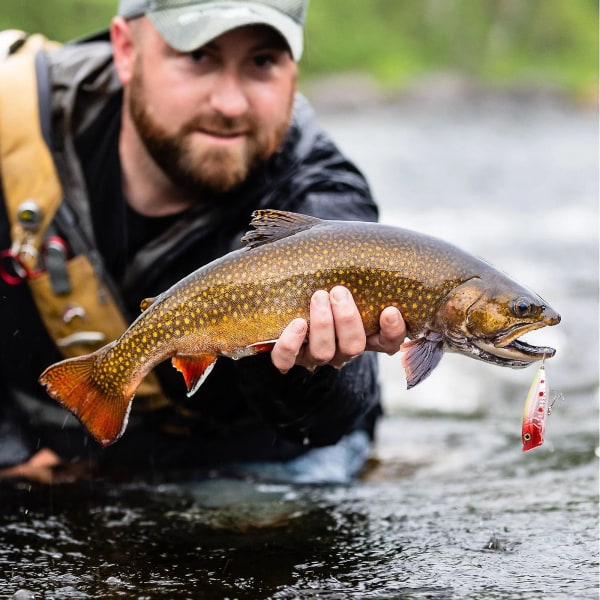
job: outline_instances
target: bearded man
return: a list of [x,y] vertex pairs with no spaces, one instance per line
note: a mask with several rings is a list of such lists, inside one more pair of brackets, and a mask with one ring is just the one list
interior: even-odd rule
[[[37,60],[40,118],[64,196],[44,240],[49,259],[35,272],[17,268],[0,279],[0,461],[5,475],[30,473],[59,463],[89,460],[106,467],[129,465],[134,468],[255,470],[268,477],[269,465],[276,466],[277,479],[311,481],[345,481],[357,474],[366,458],[381,408],[375,352],[394,353],[407,334],[400,312],[391,306],[382,312],[380,332],[366,338],[360,315],[348,289],[341,287],[316,292],[311,300],[310,323],[296,318],[286,328],[270,353],[237,361],[221,360],[195,397],[187,398],[182,378],[166,362],[155,370],[159,392],[146,401],[136,398],[128,429],[117,443],[103,450],[88,437],[77,421],[47,396],[36,380],[43,369],[63,356],[71,344],[94,343],[88,330],[56,340],[49,318],[86,323],[75,283],[69,290],[73,300],[58,315],[42,318],[34,285],[17,285],[19,277],[32,280],[47,270],[53,290],[61,268],[55,251],[63,243],[65,256],[87,255],[103,288],[110,289],[128,323],[137,316],[141,299],[158,295],[186,274],[236,248],[256,208],[274,208],[334,219],[376,220],[377,209],[365,179],[316,124],[311,107],[297,91],[297,63],[302,53],[307,0],[217,1],[121,0],[109,31],[43,54]],[[8,204],[0,220],[0,250],[14,248],[10,224],[15,219]],[[2,169],[5,197],[10,173]]]

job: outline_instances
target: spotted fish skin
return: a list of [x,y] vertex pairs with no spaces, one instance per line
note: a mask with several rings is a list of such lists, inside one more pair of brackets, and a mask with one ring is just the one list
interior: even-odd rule
[[[511,349],[515,330],[527,330],[557,323],[561,318],[539,298],[486,263],[438,239],[415,232],[375,223],[328,221],[293,213],[266,210],[253,213],[253,229],[244,236],[245,246],[193,272],[154,299],[142,302],[143,312],[119,339],[87,356],[62,361],[49,367],[40,377],[49,394],[61,402],[78,417],[102,445],[110,444],[122,434],[135,391],[148,371],[169,357],[184,377],[190,394],[195,392],[219,357],[241,358],[270,349],[288,323],[296,317],[309,318],[310,298],[316,290],[342,285],[350,290],[358,307],[367,335],[378,330],[380,313],[386,306],[398,306],[406,323],[409,337],[403,361],[409,388],[425,378],[436,365],[445,349],[460,352],[500,364],[519,367],[555,352],[552,348],[535,349],[526,345]],[[498,357],[490,351],[497,343],[509,357]],[[474,340],[483,340],[483,347],[472,345]]]

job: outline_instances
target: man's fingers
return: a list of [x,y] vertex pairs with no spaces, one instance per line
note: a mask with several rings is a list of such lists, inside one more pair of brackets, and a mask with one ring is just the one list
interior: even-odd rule
[[332,311],[334,319],[336,337],[337,341],[337,349],[334,360],[331,362],[335,366],[341,366],[350,359],[360,354],[365,350],[366,338],[363,322],[358,309],[351,294],[347,288],[341,286],[337,286],[332,289],[330,294]]
[[336,286],[329,293],[321,289],[312,295],[310,307],[310,333],[306,320],[298,318],[292,321],[284,330],[275,345],[271,353],[272,362],[280,372],[285,373],[295,365],[300,365],[312,370],[319,365],[329,364],[335,367],[342,367],[345,363],[368,350],[393,354],[397,352],[406,337],[406,326],[398,308],[388,307],[382,311],[380,318],[380,332],[366,337],[360,313],[349,290],[341,286]]
[[305,366],[312,367],[328,363],[334,357],[336,350],[336,340],[334,320],[331,306],[329,293],[324,290],[318,290],[313,295],[311,299],[310,310],[310,330],[309,334],[308,345],[305,351],[305,359],[303,363]]
[[367,338],[367,349],[386,353],[392,355],[399,351],[400,347],[407,335],[406,325],[399,310],[391,306],[384,309],[380,316],[380,331],[372,335]]
[[304,319],[298,318],[292,321],[284,330],[272,350],[271,355],[271,359],[274,365],[280,372],[285,373],[291,369],[296,363],[297,358],[305,341],[308,328],[307,322]]

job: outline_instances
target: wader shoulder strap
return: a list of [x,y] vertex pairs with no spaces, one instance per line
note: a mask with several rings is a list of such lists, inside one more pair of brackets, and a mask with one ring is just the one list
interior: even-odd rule
[[[13,248],[21,250],[19,257],[30,271],[35,269],[37,260],[36,251],[41,247],[42,239],[62,199],[62,190],[52,157],[44,138],[40,123],[36,69],[36,55],[28,52],[23,52],[0,62],[0,169],[7,211],[11,224],[11,236]],[[28,200],[38,204],[41,210],[37,214],[28,210]]]
[[[57,244],[60,239],[48,231],[59,211],[68,208],[62,203],[63,191],[49,147],[50,129],[50,91],[45,53],[24,51],[0,61],[0,172],[7,212],[11,226],[12,247],[9,251],[29,286],[38,310],[48,332],[63,355],[69,358],[90,352],[120,336],[128,326],[114,298],[89,257],[90,249],[67,260],[66,245]],[[146,396],[146,402],[138,402],[138,407],[155,408],[167,404],[154,375],[150,374],[137,391],[139,396]]]

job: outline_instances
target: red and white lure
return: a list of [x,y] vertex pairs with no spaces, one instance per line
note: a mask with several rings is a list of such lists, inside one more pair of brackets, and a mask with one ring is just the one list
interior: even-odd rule
[[544,360],[542,363],[535,376],[528,393],[524,407],[522,427],[522,431],[523,453],[542,445],[544,441],[545,425],[547,415],[549,415],[554,402],[548,407],[547,388]]

